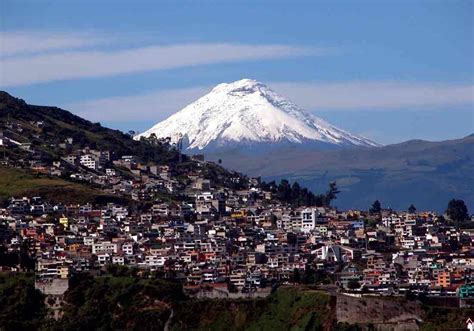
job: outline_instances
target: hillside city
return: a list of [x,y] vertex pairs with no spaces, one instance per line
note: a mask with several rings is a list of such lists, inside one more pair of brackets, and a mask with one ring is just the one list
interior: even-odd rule
[[474,331],[474,1],[136,1],[0,0],[0,331]]
[[[210,175],[209,168],[219,168],[215,163],[206,161],[202,155],[181,156],[177,162],[166,164],[141,163],[135,154],[112,158],[110,151],[85,148],[74,150],[72,137],[53,147],[63,151],[64,156],[50,164],[32,155],[39,154],[31,144],[21,143],[2,131],[0,143],[5,149],[22,149],[28,151],[28,158],[12,161],[3,158],[2,167],[31,169],[39,176],[66,177],[70,180],[95,185],[104,193],[119,195],[129,202],[66,204],[49,201],[40,196],[17,196],[9,198],[5,209],[0,209],[2,250],[0,254],[1,270],[35,270],[37,288],[47,294],[61,295],[68,289],[68,280],[73,274],[87,272],[98,274],[114,266],[136,268],[137,273],[178,280],[188,289],[201,289],[209,295],[240,296],[267,295],[273,287],[282,284],[320,284],[330,289],[353,294],[370,293],[382,296],[406,295],[410,293],[444,297],[459,297],[461,306],[470,305],[474,294],[474,279],[473,232],[462,228],[450,216],[427,211],[417,211],[412,205],[406,213],[383,209],[377,200],[369,211],[355,210],[340,211],[328,205],[339,192],[334,184],[326,195],[332,195],[321,206],[305,205],[306,200],[299,200],[302,189],[297,185],[283,181],[279,184],[262,182],[259,178],[249,178],[235,172]],[[21,134],[21,126],[9,128]]]

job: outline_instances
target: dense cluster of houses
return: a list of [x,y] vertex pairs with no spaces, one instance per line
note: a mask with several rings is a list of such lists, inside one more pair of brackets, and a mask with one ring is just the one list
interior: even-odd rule
[[[456,229],[439,221],[435,213],[421,213],[417,214],[385,212],[378,216],[374,226],[368,227],[368,219],[375,217],[359,211],[340,212],[334,209],[309,207],[293,208],[275,203],[264,203],[267,195],[257,189],[237,192],[214,189],[206,184],[204,189],[193,189],[193,202],[170,202],[158,201],[147,209],[137,212],[128,207],[111,203],[103,206],[50,204],[39,197],[12,199],[7,209],[0,210],[0,221],[7,230],[1,232],[3,241],[9,251],[19,250],[26,243],[30,254],[36,261],[36,272],[38,279],[69,278],[72,273],[101,270],[110,265],[134,267],[144,272],[154,272],[183,281],[187,285],[225,286],[235,291],[255,291],[275,283],[299,282],[309,272],[326,273],[341,289],[387,294],[403,293],[410,291],[442,296],[474,295],[472,285],[474,278],[473,233]],[[251,193],[257,193],[258,199],[250,200]]]

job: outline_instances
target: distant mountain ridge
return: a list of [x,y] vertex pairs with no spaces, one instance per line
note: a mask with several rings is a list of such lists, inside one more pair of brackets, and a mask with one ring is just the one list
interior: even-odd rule
[[379,145],[367,138],[344,131],[305,111],[292,102],[277,94],[263,83],[249,79],[244,79],[229,84],[225,83],[218,85],[209,93],[140,135],[136,138],[153,134],[160,138],[170,137],[174,143],[180,137],[184,137],[184,149],[204,151],[241,146],[247,148],[262,144],[266,147],[270,145],[305,145],[315,144],[323,146],[360,146],[373,147]]
[[443,211],[449,199],[456,198],[465,200],[470,211],[474,210],[474,134],[460,139],[435,142],[416,140],[375,148],[363,148],[359,147],[325,151],[297,148],[274,150],[257,156],[239,152],[235,150],[220,153],[208,154],[209,158],[216,160],[221,159],[224,166],[235,169],[254,176],[260,176],[268,180],[285,178],[296,181],[314,191],[319,191],[331,181],[336,181],[341,192],[334,204],[342,208],[367,208],[375,199],[379,199],[385,207],[391,207],[398,210],[405,209],[413,202],[419,209],[426,210]]

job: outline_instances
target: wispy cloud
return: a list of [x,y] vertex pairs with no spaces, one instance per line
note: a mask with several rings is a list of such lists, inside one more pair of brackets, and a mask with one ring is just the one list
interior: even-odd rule
[[210,87],[199,86],[181,89],[172,89],[152,92],[144,94],[129,96],[122,96],[99,99],[89,101],[73,103],[63,105],[64,108],[73,111],[74,113],[93,121],[124,122],[131,120],[150,121],[151,124],[158,120],[164,119],[210,91]]
[[292,100],[305,109],[317,109],[348,110],[352,109],[381,110],[389,108],[400,108],[416,106],[432,106],[474,104],[474,85],[423,83],[394,82],[380,81],[351,81],[350,82],[324,83],[275,82],[269,84],[274,90]]
[[[405,109],[411,107],[474,104],[474,87],[470,85],[443,85],[431,83],[403,83],[370,81],[370,82],[312,83],[290,82],[269,82],[268,86],[293,101],[301,107],[310,111],[327,110],[357,110],[361,109],[379,111],[396,108]],[[104,121],[110,123],[124,123],[130,120],[150,121],[150,126],[166,118],[210,91],[213,86],[197,86],[188,88],[156,91],[140,95],[113,97],[74,103],[63,106],[86,118],[95,121]]]
[[130,49],[109,51],[73,51],[16,58],[0,59],[0,86],[7,87],[62,80],[99,77],[159,70],[172,69],[192,66],[263,59],[272,59],[299,56],[327,54],[330,50],[324,49],[299,47],[284,45],[257,45],[222,43],[199,43],[195,44],[159,45]]
[[69,50],[98,45],[105,42],[106,39],[96,34],[88,33],[69,33],[50,31],[43,31],[39,32],[31,31],[4,31],[0,33],[0,56],[4,57],[16,55],[22,55],[49,52],[47,51]]

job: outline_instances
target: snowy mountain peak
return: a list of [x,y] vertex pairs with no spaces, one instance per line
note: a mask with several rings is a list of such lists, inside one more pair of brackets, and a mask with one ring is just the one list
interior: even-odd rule
[[243,94],[254,93],[258,91],[263,91],[268,90],[268,87],[264,84],[258,81],[251,79],[241,79],[243,80],[236,81],[232,83],[222,83],[214,87],[211,92],[220,93],[218,92],[229,93],[241,93]]
[[235,82],[220,84],[213,88],[209,93],[140,135],[147,137],[153,133],[159,138],[170,137],[174,143],[180,136],[184,137],[185,144],[187,149],[197,149],[214,148],[237,145],[254,145],[264,143],[293,143],[297,144],[308,143],[319,143],[342,146],[347,145],[376,146],[379,145],[363,137],[354,135],[335,127],[323,120],[303,110],[293,103],[280,96],[261,82],[250,79],[243,79]]

